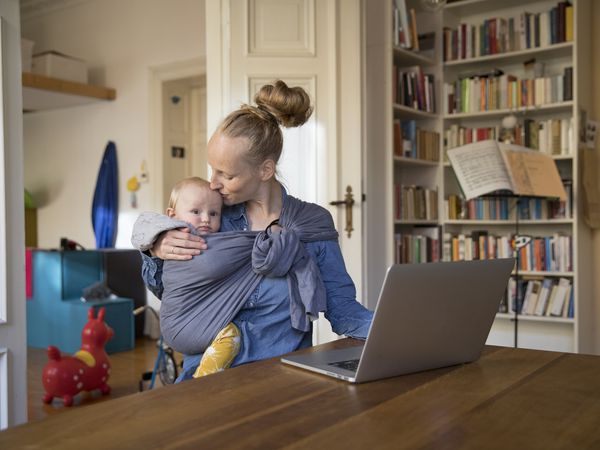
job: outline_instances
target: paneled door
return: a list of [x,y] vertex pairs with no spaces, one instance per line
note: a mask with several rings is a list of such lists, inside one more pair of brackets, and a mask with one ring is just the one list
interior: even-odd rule
[[[301,86],[310,94],[315,110],[309,122],[298,129],[284,130],[284,149],[280,167],[282,181],[292,195],[325,206],[331,211],[340,235],[340,242],[348,270],[356,285],[359,299],[361,295],[363,269],[362,265],[361,106],[360,0],[222,0],[206,2],[207,36],[207,81],[208,129],[210,134],[223,116],[243,103],[251,103],[255,92],[264,84],[280,78],[291,86]],[[352,190],[355,202],[351,209],[353,231],[347,232],[347,207],[333,206],[329,202],[344,200],[349,186]],[[336,337],[330,330],[328,321],[318,320],[315,335],[315,342],[325,342]]]

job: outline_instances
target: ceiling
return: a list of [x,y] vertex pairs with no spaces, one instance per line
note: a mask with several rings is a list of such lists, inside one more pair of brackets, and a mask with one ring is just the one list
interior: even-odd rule
[[48,14],[68,8],[90,1],[91,0],[20,0],[20,8],[21,20],[23,21],[44,16]]

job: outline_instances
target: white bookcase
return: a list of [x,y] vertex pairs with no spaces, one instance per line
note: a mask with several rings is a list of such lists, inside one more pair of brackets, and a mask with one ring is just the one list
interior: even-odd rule
[[[444,130],[454,124],[469,127],[496,127],[509,114],[513,114],[520,120],[573,119],[572,154],[554,156],[562,177],[572,179],[573,204],[572,218],[543,220],[519,220],[519,235],[549,236],[557,232],[572,236],[572,272],[519,272],[524,277],[565,277],[572,280],[574,293],[574,318],[518,315],[518,347],[574,352],[597,353],[600,349],[595,333],[596,319],[594,312],[600,302],[592,296],[592,258],[591,231],[583,221],[581,177],[579,163],[579,144],[580,110],[591,112],[591,85],[590,2],[586,0],[573,0],[573,40],[549,46],[443,62],[443,27],[456,27],[461,23],[480,24],[484,19],[514,17],[524,12],[537,13],[556,7],[559,0],[503,0],[467,0],[449,3],[440,11],[433,12],[423,9],[419,0],[406,0],[407,7],[417,9],[418,32],[436,31],[435,55],[430,58],[394,47],[392,36],[392,13],[394,0],[369,0],[365,5],[366,143],[367,149],[365,187],[367,198],[367,266],[372,273],[382,275],[369,278],[367,293],[369,299],[376,299],[386,268],[395,258],[394,234],[414,226],[440,226],[440,240],[444,233],[469,233],[475,230],[485,230],[490,234],[514,234],[515,220],[448,220],[445,213],[444,200],[450,194],[460,192],[451,167],[442,158],[436,163],[419,161],[393,155],[394,119],[416,119],[419,126],[439,132],[443,142]],[[523,62],[533,59],[544,64],[545,74],[559,74],[566,67],[573,67],[573,99],[533,107],[448,114],[444,96],[444,83],[453,82],[461,75],[498,68],[519,78],[525,76]],[[424,113],[395,105],[392,98],[393,65],[422,65],[435,77],[436,113]],[[439,197],[439,220],[425,222],[397,221],[394,215],[394,184],[399,182],[437,188]],[[488,344],[514,346],[514,315],[498,313],[488,340]]]

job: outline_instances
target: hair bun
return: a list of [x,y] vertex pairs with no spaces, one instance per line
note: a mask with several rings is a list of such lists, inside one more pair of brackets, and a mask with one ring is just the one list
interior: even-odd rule
[[258,108],[266,111],[273,115],[278,123],[288,128],[301,126],[307,121],[312,113],[313,109],[310,103],[310,98],[304,89],[300,87],[288,87],[286,83],[281,80],[277,80],[274,84],[264,85],[255,96],[254,100]]

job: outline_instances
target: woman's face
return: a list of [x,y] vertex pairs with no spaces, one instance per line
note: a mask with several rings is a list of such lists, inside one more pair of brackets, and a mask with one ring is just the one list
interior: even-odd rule
[[227,137],[216,133],[210,140],[207,147],[207,154],[208,162],[212,168],[211,189],[216,190],[221,194],[225,205],[233,205],[253,200],[258,192],[261,182],[257,167],[248,160],[247,155],[249,144],[248,139],[242,137],[236,138]]

